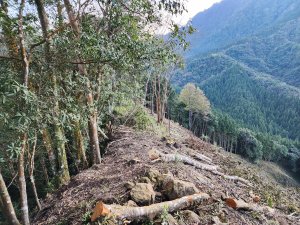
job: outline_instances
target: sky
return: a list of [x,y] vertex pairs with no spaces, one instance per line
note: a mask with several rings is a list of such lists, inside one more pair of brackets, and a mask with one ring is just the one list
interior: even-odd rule
[[175,21],[182,25],[184,25],[192,18],[198,13],[205,10],[209,8],[214,4],[223,1],[221,0],[187,0],[186,7],[188,11],[188,12],[175,19]]

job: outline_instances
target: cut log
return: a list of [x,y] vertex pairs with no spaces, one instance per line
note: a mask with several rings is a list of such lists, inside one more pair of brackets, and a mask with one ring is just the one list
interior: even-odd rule
[[228,198],[225,200],[227,205],[228,206],[234,209],[241,209],[248,210],[250,209],[250,205],[242,200],[238,200],[233,198]]
[[166,162],[182,162],[189,165],[195,166],[196,168],[206,170],[212,172],[213,174],[221,176],[226,179],[234,181],[238,181],[243,183],[249,186],[252,186],[252,184],[247,180],[243,178],[237,176],[233,176],[227,175],[221,172],[217,171],[218,167],[219,166],[214,165],[210,165],[202,163],[199,162],[190,157],[184,155],[178,154],[165,154],[155,150],[156,152],[155,154],[159,155],[160,158],[159,159],[155,159],[155,161],[159,161],[157,160],[161,159]]
[[243,210],[252,211],[261,212],[270,215],[274,215],[275,211],[276,210],[268,206],[261,206],[257,204],[252,204],[246,203],[246,202],[242,200],[238,200],[234,198],[228,198],[225,200],[227,205],[228,206],[234,209],[239,210]]
[[199,162],[190,157],[179,154],[166,154],[159,152],[158,152],[160,157],[161,157],[163,161],[168,162],[175,162],[177,161],[185,163],[196,167],[197,168],[210,171],[214,171],[217,170],[218,167],[215,165],[210,165]]
[[221,172],[217,171],[211,171],[215,174],[221,176],[226,179],[234,181],[240,181],[240,182],[245,184],[249,186],[252,186],[252,184],[247,180],[243,178],[237,176],[233,176],[227,175]]
[[199,153],[191,155],[195,158],[205,162],[209,164],[213,164],[212,159],[202,154]]
[[153,204],[149,206],[139,207],[134,207],[115,205],[107,205],[102,202],[98,202],[95,207],[94,212],[91,218],[92,223],[98,219],[98,218],[107,216],[115,219],[119,221],[126,219],[129,220],[141,220],[147,218],[151,219],[159,215],[167,210],[169,212],[173,212],[179,210],[185,209],[193,205],[201,204],[201,202],[210,198],[209,194],[203,193],[199,193],[197,194],[191,195],[176,199],[172,201],[168,201],[160,203]]

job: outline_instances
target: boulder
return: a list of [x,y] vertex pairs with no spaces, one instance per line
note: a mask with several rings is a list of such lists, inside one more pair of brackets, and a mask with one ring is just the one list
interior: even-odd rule
[[155,199],[155,193],[151,184],[147,183],[137,183],[132,189],[130,193],[131,199],[137,203],[139,205],[148,205],[152,203]]
[[183,214],[185,224],[200,224],[201,220],[200,222],[200,217],[194,212],[189,210],[185,210],[183,211],[182,212],[182,216]]
[[196,194],[194,193],[199,193],[199,191],[193,183],[175,179],[171,179],[170,177],[166,177],[166,180],[163,181],[162,188],[164,194],[167,198],[171,200],[175,199],[189,195]]

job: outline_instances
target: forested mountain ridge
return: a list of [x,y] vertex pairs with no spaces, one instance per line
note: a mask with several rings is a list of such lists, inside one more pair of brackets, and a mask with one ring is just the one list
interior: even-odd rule
[[225,0],[193,18],[192,23],[198,32],[190,38],[191,42],[190,51],[186,54],[187,62],[185,70],[177,73],[173,80],[174,84],[182,87],[189,82],[194,82],[203,89],[214,107],[229,115],[241,124],[256,131],[265,132],[295,139],[300,138],[300,103],[299,92],[300,78],[299,74],[300,66],[300,21],[299,1],[265,1],[241,0],[237,1]]
[[224,0],[220,3],[216,4],[209,9],[196,15],[191,21],[193,25],[198,31],[193,35],[190,38],[192,45],[192,49],[186,54],[189,56],[195,56],[200,53],[205,53],[209,51],[216,50],[237,42],[244,38],[262,33],[267,29],[269,29],[283,23],[299,18],[300,5],[299,1],[291,0],[282,1],[278,0],[266,0],[262,1],[244,0]]

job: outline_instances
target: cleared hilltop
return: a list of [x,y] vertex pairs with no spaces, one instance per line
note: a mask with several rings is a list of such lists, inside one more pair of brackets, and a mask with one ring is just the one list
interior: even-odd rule
[[[166,221],[171,224],[299,224],[299,202],[300,192],[296,182],[277,166],[271,163],[252,164],[236,155],[229,153],[194,136],[189,131],[175,123],[171,122],[171,135],[168,136],[167,128],[163,127],[152,129],[148,131],[136,131],[128,127],[122,126],[114,131],[113,140],[108,145],[102,163],[84,171],[72,178],[70,183],[47,197],[42,204],[43,210],[35,216],[34,224],[88,224],[96,203],[102,201],[108,208],[123,205],[130,211],[134,207],[162,202],[177,199],[185,195],[197,193],[206,193],[209,197],[195,204],[189,204],[181,210],[176,210],[169,215],[169,207],[162,209],[160,214],[149,218],[159,224]],[[147,219],[140,220],[137,216],[135,220],[123,220],[119,223],[146,224]],[[101,224],[117,224],[115,216],[107,220],[100,217]],[[188,162],[184,161],[184,157],[201,164],[194,166]],[[173,154],[176,156],[174,161],[166,159]],[[144,201],[150,195],[153,199],[148,202]],[[243,209],[235,209],[229,206],[243,207]],[[205,165],[209,167],[200,169],[199,165]],[[227,175],[239,177],[229,177]]]

